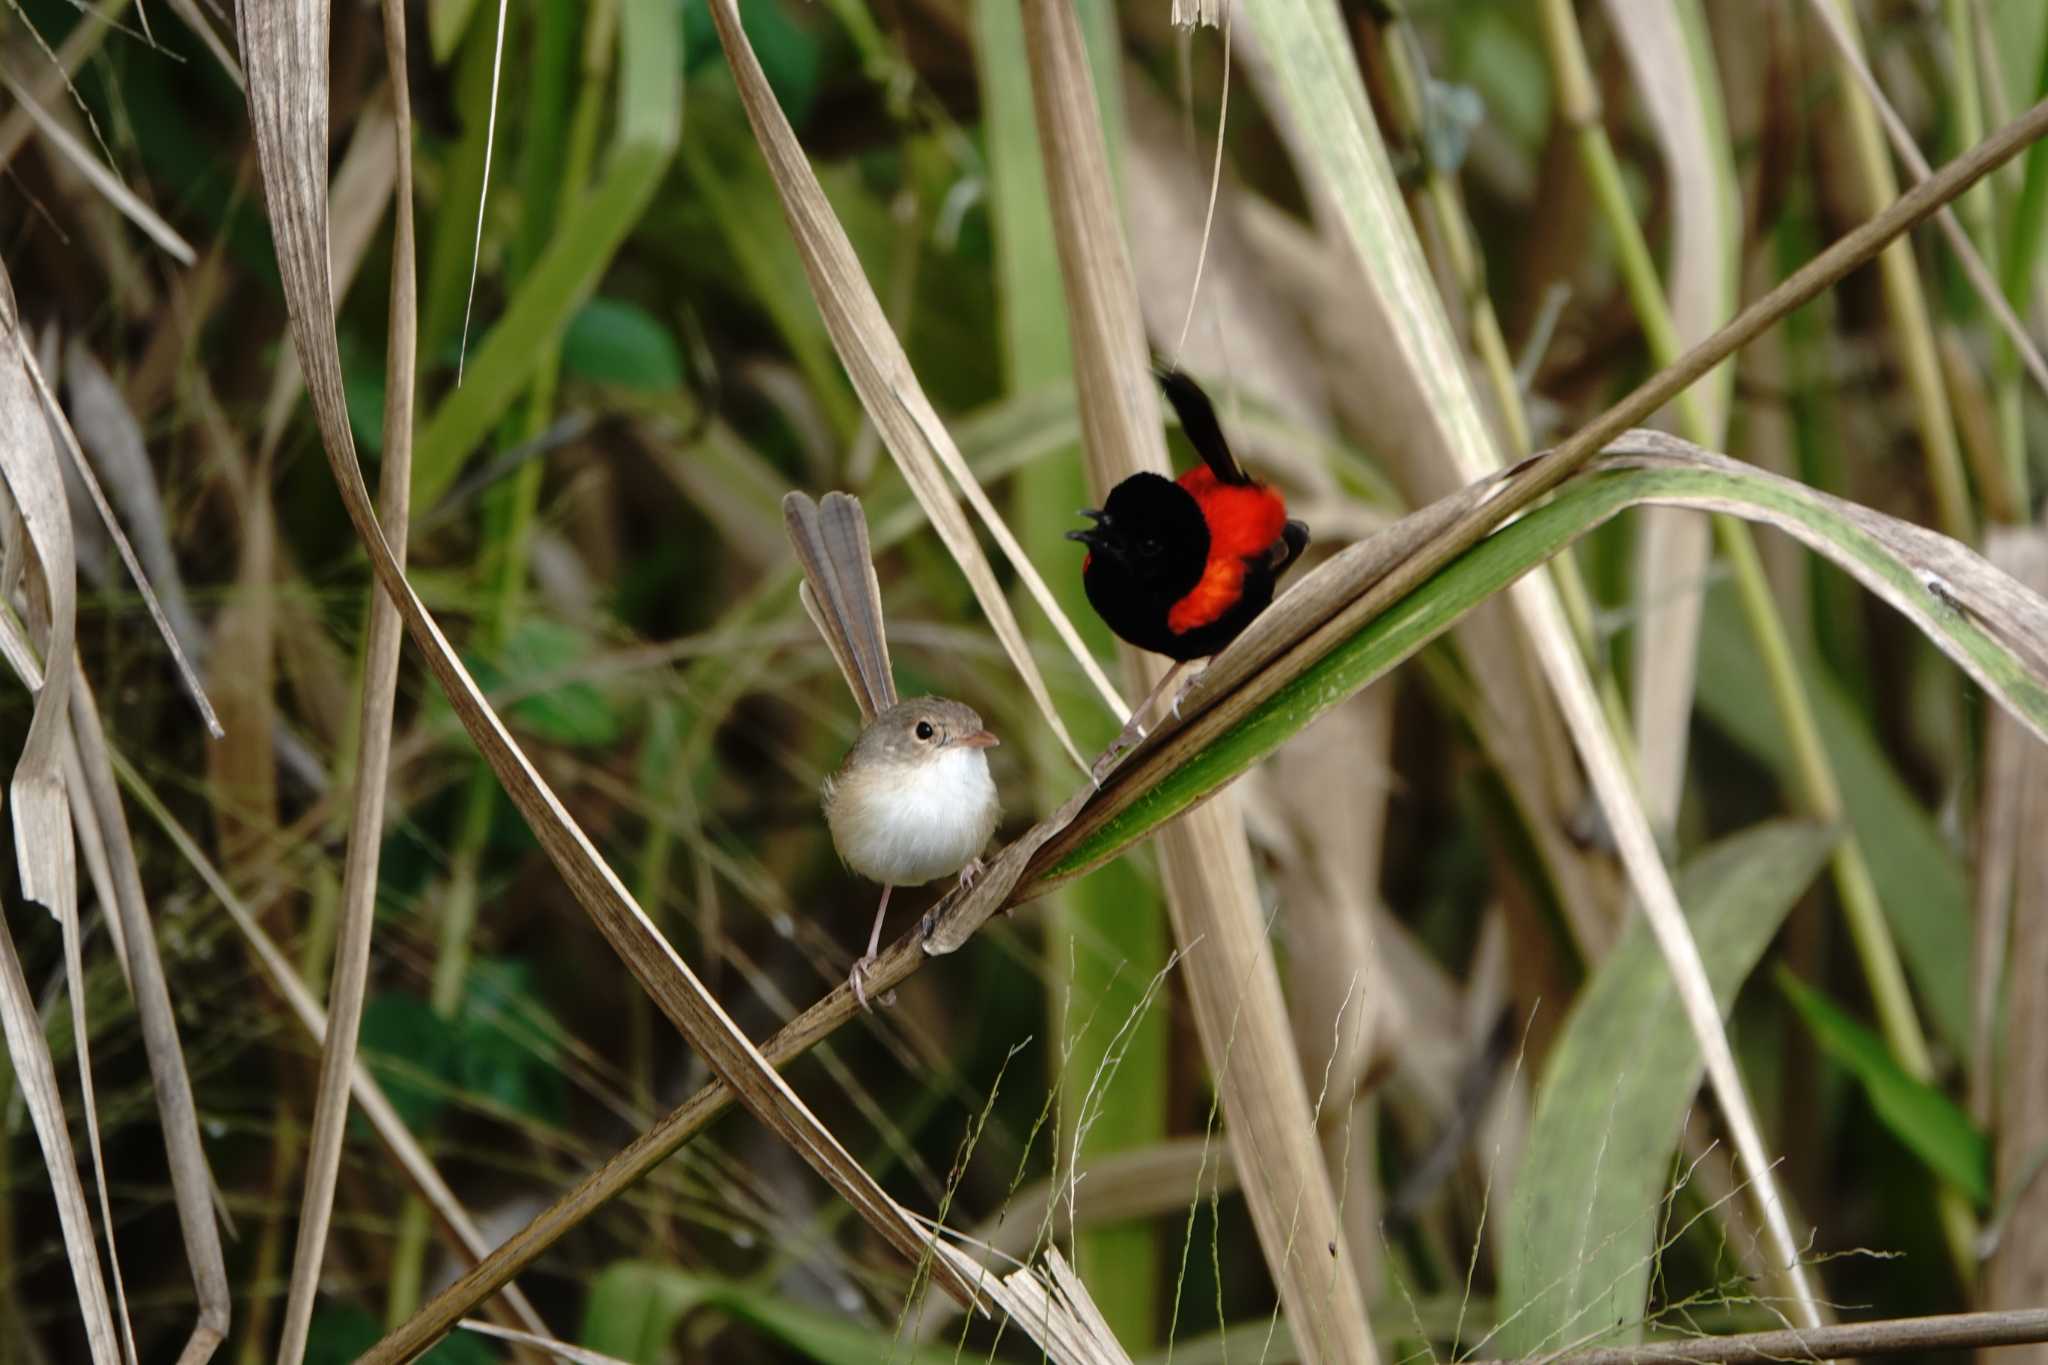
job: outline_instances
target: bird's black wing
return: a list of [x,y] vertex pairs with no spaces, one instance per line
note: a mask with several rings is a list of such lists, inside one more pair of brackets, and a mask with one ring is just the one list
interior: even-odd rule
[[1267,557],[1268,566],[1276,578],[1283,573],[1305,552],[1310,540],[1309,528],[1303,521],[1289,519],[1284,525],[1280,540],[1269,549]]

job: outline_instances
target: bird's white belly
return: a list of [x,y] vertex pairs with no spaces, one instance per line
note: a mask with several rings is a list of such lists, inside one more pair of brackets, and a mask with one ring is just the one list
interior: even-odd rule
[[946,751],[929,761],[850,777],[843,772],[825,786],[825,810],[835,845],[847,865],[866,878],[885,884],[916,885],[957,872],[983,850],[1000,815],[998,800],[983,751],[964,747]]

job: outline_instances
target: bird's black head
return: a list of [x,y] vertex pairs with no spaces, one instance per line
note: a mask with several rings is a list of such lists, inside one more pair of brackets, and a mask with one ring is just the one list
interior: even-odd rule
[[1083,512],[1097,523],[1089,529],[1067,532],[1068,538],[1087,544],[1092,552],[1090,578],[1103,571],[1127,583],[1132,591],[1169,602],[1191,590],[1203,575],[1211,539],[1195,497],[1172,481],[1154,473],[1142,472],[1126,478],[1113,489],[1103,509]]

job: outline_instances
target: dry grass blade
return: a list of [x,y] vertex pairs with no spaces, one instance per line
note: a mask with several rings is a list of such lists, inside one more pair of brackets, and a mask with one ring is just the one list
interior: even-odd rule
[[169,6],[200,39],[238,89],[244,87],[244,78],[239,64],[225,41],[200,11],[196,0],[167,0]]
[[[342,1152],[373,935],[402,626],[397,607],[387,592],[372,592],[365,643],[353,797],[328,1012],[280,1355],[287,1362],[303,1357],[311,1323]],[[383,15],[391,96],[392,180],[395,199],[380,500],[383,521],[395,538],[394,556],[402,572],[409,519],[417,338],[417,306],[412,188],[412,129],[404,7],[397,0],[385,0]]]
[[[1367,1314],[1316,1139],[1309,1097],[1300,1072],[1240,815],[1221,801],[1162,832],[1161,863],[1169,910],[1204,1050],[1222,1096],[1229,1136],[1260,1242],[1295,1338],[1307,1359],[1368,1363],[1377,1358]],[[1079,24],[1071,7],[1057,0],[1025,0],[1024,25],[1036,111],[1074,350],[1075,373],[1091,482],[1099,495],[1133,472],[1168,468],[1136,295]]]
[[77,443],[22,336],[11,281],[1,275],[0,357],[8,350],[18,351],[18,364],[0,358],[9,370],[9,386],[19,374],[31,385],[27,402],[50,419],[43,439],[0,454],[0,468],[15,506],[9,522],[7,592],[24,591],[32,639],[19,641],[9,653],[15,660],[40,652],[42,669],[20,674],[37,698],[28,734],[10,785],[23,896],[46,906],[59,923],[84,1121],[114,1296],[114,1315],[128,1359],[136,1353],[110,1203],[91,1060],[75,858],[65,771],[69,748],[68,697],[74,675],[76,560],[61,473],[48,433],[59,434],[76,459]]
[[[254,914],[207,855],[126,760],[116,753],[109,755],[116,776],[224,908],[252,949],[274,988],[315,1043],[324,1043],[328,1023],[324,1011],[302,981],[296,968],[258,923]],[[354,1101],[403,1174],[451,1233],[464,1256],[480,1261],[491,1249],[483,1234],[367,1069],[357,1062],[350,1075]],[[519,1289],[509,1286],[504,1289],[511,1310],[521,1323],[537,1331],[546,1331],[545,1324]]]
[[1288,949],[1291,1017],[1301,1068],[1324,1095],[1317,1117],[1322,1147],[1364,1292],[1373,1298],[1378,1290],[1381,1204],[1375,1112],[1366,1106],[1374,1081],[1393,1062],[1392,1035],[1402,1030],[1401,996],[1380,953],[1375,922],[1392,773],[1394,685],[1387,681],[1358,695],[1279,749],[1271,761],[1268,806],[1280,815],[1292,846],[1277,855],[1281,931]]
[[[106,527],[210,735],[218,740],[224,731],[193,666],[200,634],[191,612],[169,546],[162,505],[139,430],[109,378],[87,351],[73,342],[64,367],[75,401],[95,420],[96,451],[108,465],[110,480],[143,538],[143,564],[114,514],[97,476],[67,424],[58,427],[75,470]],[[152,579],[166,583],[166,598],[160,601]]]
[[[391,100],[387,97],[373,99],[356,120],[350,142],[334,175],[329,200],[339,208],[331,225],[331,250],[338,298],[346,296],[390,200],[397,171],[398,142],[394,132]],[[275,452],[302,390],[303,379],[295,351],[287,349],[280,354],[264,407],[258,453]]]
[[167,223],[128,189],[110,169],[37,103],[32,92],[25,89],[5,67],[0,65],[0,89],[5,89],[31,121],[53,151],[75,167],[96,190],[182,266],[192,266],[197,258],[193,248]]
[[[383,589],[397,602],[407,627],[460,720],[583,909],[663,1012],[756,1117],[811,1165],[881,1236],[913,1262],[924,1264],[934,1245],[921,1224],[882,1190],[760,1054],[655,927],[510,735],[407,580],[375,516],[355,455],[346,415],[326,249],[327,204],[323,153],[327,112],[327,4],[316,2],[288,16],[270,7],[245,3],[237,9],[251,111],[283,282],[291,303],[294,331],[330,464],[344,503]],[[651,34],[674,19],[665,5],[643,0],[625,5],[619,33],[622,63],[664,60],[666,49]],[[931,1260],[934,1284],[964,1301],[976,1295],[973,1286],[951,1259]],[[1040,1340],[1043,1323],[1021,1321],[1018,1326]]]
[[1130,1365],[1130,1357],[1120,1348],[1085,1287],[1056,1248],[1048,1248],[1045,1254],[1046,1270],[1042,1272],[1027,1266],[998,1277],[947,1242],[933,1244],[937,1257],[1001,1307],[1039,1342],[1058,1365]]
[[184,1246],[198,1299],[198,1317],[177,1365],[204,1365],[227,1335],[230,1318],[230,1293],[213,1202],[213,1179],[198,1130],[196,1104],[136,859],[96,703],[81,671],[74,677],[70,702],[70,725],[78,762],[69,792],[74,819],[82,836],[90,826],[104,852],[109,885],[102,896],[129,981],[141,1024]]
[[[1811,6],[1839,60],[1851,73],[1875,108],[1893,148],[1915,184],[1925,181],[1932,173],[1928,162],[1866,63],[1858,43],[1831,0],[1812,0]],[[2004,331],[2038,386],[2048,394],[2048,365],[1952,209],[1944,205],[1936,215],[1937,222],[1976,294]]]
[[[1663,154],[1672,199],[1670,269],[1671,314],[1681,344],[1694,344],[1728,319],[1736,304],[1741,234],[1734,169],[1702,15],[1691,0],[1648,5],[1609,0],[1605,5]],[[1635,599],[1645,610],[1635,637],[1634,713],[1638,764],[1646,806],[1660,831],[1673,828],[1684,781],[1705,573],[1710,551],[1710,526],[1700,518],[1659,510],[1646,514],[1637,542]],[[1727,364],[1692,393],[1707,441],[1718,444],[1725,432],[1734,368]]]
[[[1973,1115],[1996,1136],[1994,1179],[1995,1220],[1984,1239],[1992,1245],[1982,1284],[1983,1304],[1991,1309],[2039,1304],[2048,1293],[2048,1183],[2040,1179],[2041,1155],[2048,1145],[2048,1084],[2039,1068],[2020,1061],[2027,1041],[2048,1031],[2048,853],[2031,834],[2048,818],[2048,749],[2005,712],[1990,717],[1986,734],[1976,912],[1975,1032],[1970,1084]],[[1988,550],[1992,558],[2037,592],[2048,593],[2048,534],[2033,527],[1994,533]],[[2038,1349],[2028,1354],[2036,1363],[2048,1354]]]
[[[1747,1362],[1753,1365],[1782,1365],[1786,1362],[1819,1362],[1865,1356],[2012,1346],[2048,1341],[2048,1309],[2031,1309],[1932,1316],[1664,1341],[1636,1346],[1571,1351],[1563,1356],[1577,1365],[1707,1365],[1711,1362]],[[1558,1352],[1531,1359],[1526,1365],[1559,1360]],[[1496,1365],[1490,1361],[1477,1361],[1473,1365]]]
[[[37,696],[31,722],[9,789],[22,894],[50,909],[71,937],[76,923],[76,875],[62,761],[69,687],[74,662],[75,588],[70,526],[52,433],[54,407],[46,409],[34,376],[34,359],[21,328],[11,280],[0,266],[0,470],[12,505],[5,510],[6,566],[0,592],[12,645],[6,652]],[[82,1187],[77,1174],[51,1055],[9,931],[0,923],[0,1005],[9,1051],[45,1156],[95,1365],[110,1365],[122,1358]],[[32,650],[10,608],[16,590],[24,593],[34,640]],[[77,1001],[84,984],[73,975],[68,987]],[[45,662],[38,670],[32,660],[37,652]]]
[[[1973,910],[1972,1041],[1969,1063],[1969,1109],[1979,1126],[1993,1132],[1997,1073],[1997,1026],[2009,946],[2024,804],[2031,786],[2038,781],[2041,753],[2012,715],[2001,712],[1987,719],[1979,803]],[[2048,537],[2036,528],[1993,528],[1985,550],[1989,561],[2037,592],[2048,594]]]
[[[507,9],[506,0],[499,0],[496,10],[489,95],[476,228],[472,244],[468,287],[458,347],[456,383],[461,385],[480,260],[498,113],[502,60],[505,42]],[[401,65],[393,70],[394,79],[401,82],[409,77]]]
[[1043,715],[1079,767],[1088,767],[1068,734],[1009,604],[947,482],[947,474],[973,507],[1092,684],[1121,722],[1129,712],[981,487],[927,399],[747,41],[734,0],[712,0],[711,13],[809,275],[812,289],[837,351],[869,415],[935,529],[969,581],[980,605]]

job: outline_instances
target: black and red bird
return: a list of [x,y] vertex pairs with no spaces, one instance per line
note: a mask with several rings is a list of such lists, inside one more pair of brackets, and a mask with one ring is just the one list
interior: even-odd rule
[[[1283,495],[1247,474],[1231,453],[1209,398],[1185,372],[1163,367],[1156,376],[1203,464],[1172,480],[1150,472],[1137,473],[1115,485],[1103,508],[1083,510],[1094,526],[1067,534],[1090,548],[1083,564],[1083,583],[1091,605],[1118,636],[1137,647],[1170,657],[1178,665],[1215,655],[1233,640],[1271,603],[1278,580],[1303,552],[1310,536],[1305,523],[1288,519]],[[1146,707],[1141,703],[1133,728]]]

